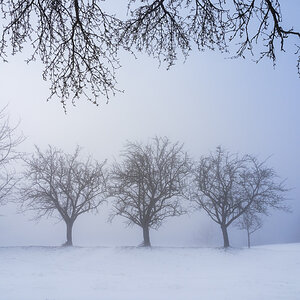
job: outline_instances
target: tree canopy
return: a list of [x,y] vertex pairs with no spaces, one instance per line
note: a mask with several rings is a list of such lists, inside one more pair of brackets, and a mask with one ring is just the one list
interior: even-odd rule
[[180,200],[184,195],[190,168],[188,155],[183,151],[183,146],[178,143],[171,143],[169,139],[165,137],[155,137],[151,143],[143,144],[129,142],[122,153],[124,158],[122,163],[115,163],[112,169],[111,176],[111,194],[115,199],[113,204],[114,208],[113,216],[119,215],[125,217],[128,225],[139,225],[143,230],[143,246],[150,246],[149,228],[158,229],[167,218],[174,216],[179,216],[185,212]]
[[72,232],[73,224],[80,215],[92,211],[97,211],[99,205],[105,201],[106,195],[107,176],[105,168],[105,161],[101,163],[95,161],[90,157],[84,161],[80,161],[80,149],[78,146],[73,154],[66,154],[61,150],[50,147],[43,153],[37,146],[35,152],[30,159],[26,159],[27,168],[24,175],[27,180],[22,183],[20,201],[24,209],[35,211],[37,219],[42,217],[55,215],[66,223],[67,231],[65,245],[72,245]]
[[0,205],[7,203],[7,198],[12,191],[16,184],[18,180],[16,173],[14,169],[11,165],[13,161],[20,159],[21,155],[17,150],[17,146],[24,141],[24,135],[18,135],[17,132],[18,125],[14,126],[11,125],[6,110],[6,106],[0,109]]
[[300,32],[290,27],[285,28],[279,0],[131,0],[118,3],[121,10],[127,8],[127,17],[121,19],[119,11],[111,11],[108,1],[56,0],[0,0],[0,14],[3,26],[0,30],[0,56],[6,61],[8,52],[15,54],[23,50],[24,45],[31,44],[32,52],[27,61],[40,59],[44,65],[43,78],[50,81],[50,98],[54,96],[59,98],[64,107],[69,99],[74,103],[77,98],[83,96],[97,105],[101,96],[107,99],[118,91],[116,75],[116,70],[120,67],[119,50],[124,49],[133,53],[143,51],[166,63],[168,67],[174,64],[180,51],[186,58],[192,49],[196,47],[201,51],[208,49],[229,52],[231,45],[238,45],[231,56],[242,57],[249,51],[258,61],[265,57],[269,58],[275,63],[277,50],[284,50],[285,40],[292,36],[296,37],[295,48],[298,72],[300,76]]
[[259,162],[256,157],[248,155],[241,156],[236,154],[232,154],[220,147],[218,147],[215,152],[207,156],[201,157],[194,169],[194,188],[191,194],[191,198],[198,208],[203,209],[213,221],[221,226],[224,242],[224,247],[229,247],[229,241],[227,229],[232,223],[240,218],[244,213],[252,211],[258,213],[267,214],[270,208],[281,209],[286,210],[287,208],[284,203],[287,190],[283,182],[278,182],[278,176],[274,170],[266,165],[265,161]]

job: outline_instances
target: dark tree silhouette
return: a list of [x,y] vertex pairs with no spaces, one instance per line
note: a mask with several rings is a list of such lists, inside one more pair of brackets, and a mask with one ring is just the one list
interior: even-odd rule
[[191,193],[191,199],[195,203],[197,208],[204,209],[211,219],[220,225],[222,231],[225,248],[229,247],[228,227],[243,214],[250,209],[260,213],[266,213],[269,208],[285,209],[283,202],[285,199],[284,195],[287,190],[282,182],[277,183],[277,176],[274,170],[266,166],[264,162],[260,163],[255,157],[249,155],[241,156],[235,154],[231,154],[218,146],[216,152],[200,159],[194,170],[194,186]]
[[16,131],[19,125],[11,126],[9,119],[6,111],[7,107],[5,107],[0,110],[0,206],[6,203],[9,195],[12,191],[16,184],[18,180],[16,173],[12,165],[13,162],[21,157],[20,153],[17,150],[17,146],[25,139],[21,134],[17,135]]
[[[70,98],[74,101],[82,95],[97,105],[98,95],[104,95],[107,99],[117,91],[115,70],[119,67],[118,53],[119,47],[133,52],[143,51],[161,60],[166,61],[168,66],[174,64],[180,51],[186,57],[195,45],[200,51],[207,49],[218,50],[222,52],[234,51],[233,56],[243,57],[247,51],[254,55],[258,61],[266,56],[275,62],[277,49],[284,50],[286,38],[295,37],[298,73],[300,74],[300,64],[299,47],[300,33],[292,28],[285,28],[279,0],[140,0],[120,1],[118,7],[122,10],[128,10],[127,19],[122,20],[115,15],[120,11],[111,11],[109,4],[99,0],[84,1],[80,0],[53,0],[49,1],[37,0],[0,0],[0,12],[3,26],[0,33],[0,56],[6,60],[8,50],[15,54],[23,50],[24,44],[32,44],[33,50],[27,61],[40,59],[45,66],[43,78],[51,82],[50,97],[58,95],[65,108],[66,100]],[[238,44],[238,48],[233,47]]]
[[99,163],[89,158],[84,163],[79,160],[80,149],[78,146],[75,152],[71,155],[66,154],[62,151],[49,146],[48,151],[42,152],[38,147],[31,159],[26,160],[27,168],[25,174],[26,182],[21,189],[21,196],[22,206],[24,210],[32,210],[36,212],[36,218],[55,215],[66,223],[66,243],[63,245],[70,246],[73,244],[72,239],[72,231],[73,225],[77,218],[84,213],[97,210],[100,204],[105,201],[106,195],[107,174],[104,168],[105,162]]
[[246,230],[247,234],[247,240],[248,248],[252,247],[251,246],[251,235],[262,227],[263,223],[261,218],[260,218],[255,210],[248,209],[238,220],[235,225],[240,229],[242,230]]
[[138,143],[133,143],[129,142],[122,153],[123,158],[123,162],[114,164],[111,175],[113,184],[111,187],[111,194],[115,199],[113,206],[114,210],[112,216],[120,215],[126,218],[129,225],[135,224],[139,226],[143,229],[143,246],[151,246],[149,231],[150,228],[158,229],[166,218],[173,216],[178,216],[184,213],[180,200],[184,196],[184,192],[186,187],[186,180],[190,169],[188,156],[183,150],[183,146],[178,143],[172,144],[167,137],[161,138],[155,137],[151,143],[145,145]]

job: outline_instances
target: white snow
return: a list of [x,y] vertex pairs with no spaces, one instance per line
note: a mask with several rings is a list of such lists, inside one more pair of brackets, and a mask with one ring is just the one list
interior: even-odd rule
[[158,300],[162,299],[179,300],[273,300],[279,299],[290,300],[300,300],[300,244],[281,244],[255,247],[251,249],[231,249],[227,250],[210,248],[158,248],[146,249],[130,247],[112,248],[106,248],[96,247],[92,248],[26,247],[0,247],[0,300],[140,300]]

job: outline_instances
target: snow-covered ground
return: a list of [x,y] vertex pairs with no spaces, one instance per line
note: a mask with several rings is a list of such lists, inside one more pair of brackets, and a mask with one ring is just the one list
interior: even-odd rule
[[255,247],[251,249],[231,249],[226,252],[222,249],[200,248],[157,248],[147,249],[126,247],[118,248],[82,248],[78,247],[70,248],[46,247],[0,247],[0,300],[126,300],[157,300],[162,299],[179,300],[274,300],[278,299],[291,300],[300,299],[300,244],[283,244]]

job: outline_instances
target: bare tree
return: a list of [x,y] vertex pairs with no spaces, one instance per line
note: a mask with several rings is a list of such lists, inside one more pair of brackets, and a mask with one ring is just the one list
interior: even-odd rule
[[78,146],[72,155],[67,154],[50,146],[44,153],[37,146],[35,154],[30,159],[26,160],[27,168],[25,174],[26,182],[21,190],[21,199],[24,210],[32,210],[36,212],[36,218],[55,215],[66,223],[66,243],[63,245],[70,246],[73,244],[72,239],[72,230],[75,220],[82,214],[92,211],[97,211],[99,205],[105,201],[107,180],[107,173],[105,169],[105,162],[99,163],[93,160],[89,157],[84,163],[79,160],[80,149]]
[[160,138],[155,137],[151,143],[145,145],[138,143],[129,142],[126,146],[122,154],[124,159],[122,163],[114,163],[112,171],[112,180],[111,195],[115,198],[113,216],[118,215],[125,217],[128,225],[136,224],[143,229],[143,246],[151,246],[149,232],[150,228],[158,229],[166,218],[183,214],[184,210],[180,202],[186,187],[186,180],[189,173],[189,160],[187,155],[183,150],[183,146],[178,143],[172,144],[167,137]]
[[[267,57],[275,62],[277,49],[284,51],[285,42],[290,37],[294,37],[292,44],[296,43],[297,67],[300,75],[300,65],[299,48],[300,32],[291,28],[285,28],[279,0],[145,0],[141,1],[135,0],[120,1],[116,7],[120,8],[114,12],[106,1],[54,0],[49,1],[33,0],[0,0],[0,11],[3,27],[0,33],[0,56],[6,61],[8,50],[15,54],[22,51],[25,44],[29,43],[34,48],[28,62],[39,58],[45,66],[43,78],[51,82],[50,96],[58,96],[65,107],[67,98],[75,99],[82,95],[97,105],[98,95],[104,95],[107,99],[117,91],[115,71],[119,67],[118,50],[122,48],[132,52],[144,51],[160,60],[166,61],[169,66],[173,65],[180,50],[186,58],[194,45],[200,50],[210,49],[224,52],[233,51],[233,56],[244,57],[247,52],[255,56],[257,60]],[[127,19],[122,20],[116,17],[120,10],[126,10],[127,5]],[[236,50],[233,45],[239,45]]]
[[274,170],[266,166],[264,162],[260,163],[255,157],[249,155],[241,156],[235,154],[231,154],[218,146],[216,152],[200,159],[194,170],[194,185],[191,198],[198,208],[204,209],[211,219],[220,225],[222,231],[225,248],[230,246],[228,234],[228,227],[248,210],[252,209],[260,213],[267,213],[269,208],[285,209],[283,202],[285,199],[284,195],[287,190],[282,182],[277,182],[277,176]]
[[235,225],[240,229],[242,230],[246,230],[247,234],[247,240],[248,248],[250,248],[251,244],[251,235],[262,227],[263,224],[261,219],[254,210],[249,209],[242,214],[242,215],[237,221]]
[[7,107],[5,107],[0,110],[0,205],[5,204],[8,197],[15,185],[18,180],[16,176],[16,172],[12,166],[13,161],[20,158],[20,154],[17,150],[17,146],[25,139],[21,134],[17,135],[16,131],[19,125],[11,126],[9,119],[6,112]]

